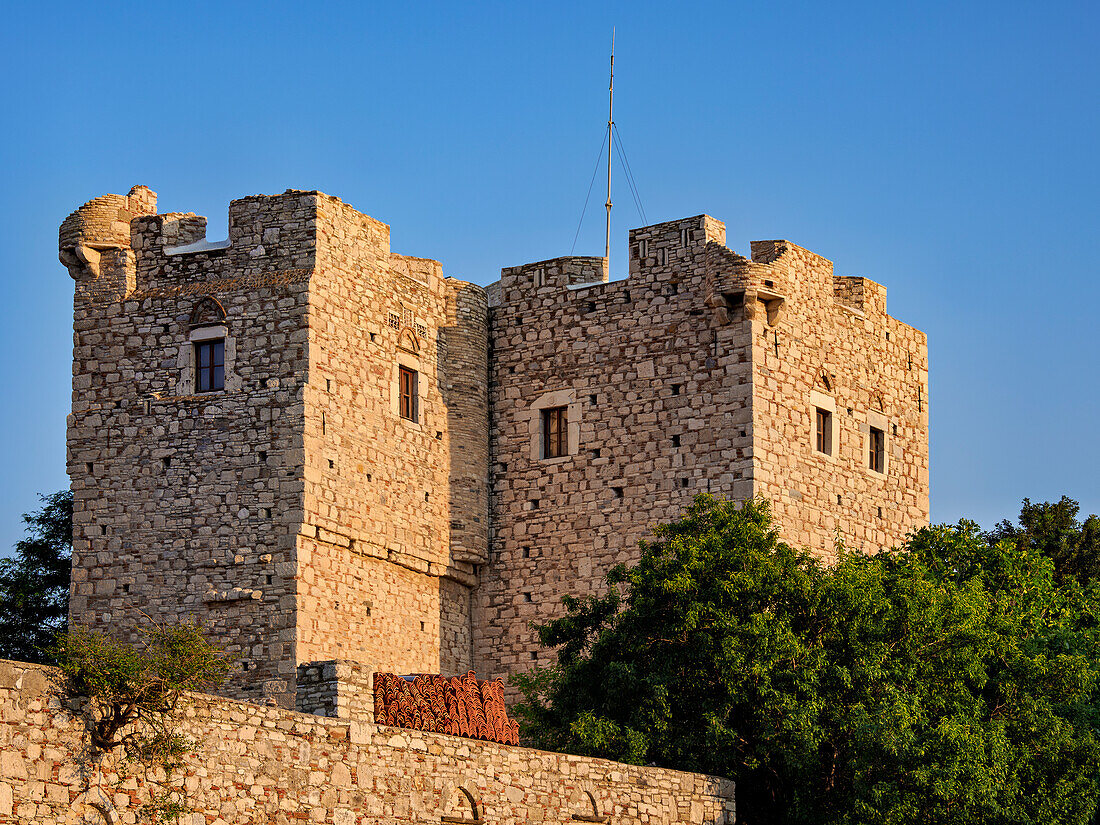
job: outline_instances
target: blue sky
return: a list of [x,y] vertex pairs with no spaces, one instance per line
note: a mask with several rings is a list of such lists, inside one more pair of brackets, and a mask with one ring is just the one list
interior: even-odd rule
[[[56,228],[67,213],[90,197],[144,183],[158,192],[162,211],[195,211],[210,217],[210,238],[223,238],[231,198],[298,188],[325,190],[391,225],[394,251],[440,259],[447,274],[487,284],[506,266],[569,253],[606,119],[606,66],[611,27],[617,26],[616,118],[650,223],[705,212],[726,222],[730,247],[744,253],[752,239],[787,238],[835,261],[837,274],[862,274],[887,285],[891,314],[929,333],[932,520],[974,519],[987,526],[1017,513],[1022,497],[1043,500],[1069,494],[1088,512],[1100,511],[1097,347],[1098,249],[1098,4],[1085,3],[963,3],[511,3],[17,4],[9,8],[0,41],[3,68],[0,221],[6,299],[0,306],[0,439],[0,551],[21,535],[20,514],[37,506],[36,493],[64,488],[65,417],[70,404],[72,283],[56,256]],[[612,275],[621,275],[627,228],[642,224],[620,176],[615,199]],[[602,254],[601,193],[596,191],[577,245],[577,254]]]

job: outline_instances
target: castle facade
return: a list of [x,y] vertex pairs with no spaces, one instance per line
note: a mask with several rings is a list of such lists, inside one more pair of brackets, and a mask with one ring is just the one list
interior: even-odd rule
[[68,468],[74,494],[72,621],[118,632],[136,631],[144,620],[199,620],[238,663],[228,694],[295,707],[301,665],[340,658],[376,671],[505,675],[541,661],[532,625],[561,614],[560,595],[598,593],[609,566],[633,560],[653,523],[677,517],[698,492],[735,499],[767,496],[786,540],[831,558],[838,538],[860,552],[891,548],[928,521],[928,372],[925,334],[886,315],[886,289],[866,278],[834,276],[830,261],[786,241],[754,242],[748,258],[727,249],[724,224],[704,214],[631,231],[628,279],[610,282],[604,258],[567,257],[509,268],[488,288],[446,277],[439,262],[391,253],[388,226],[321,192],[296,191],[232,201],[227,241],[207,241],[205,218],[189,213],[157,213],[155,193],[136,186],[129,194],[95,197],[60,226],[60,257],[75,281],[73,403],[68,425]]

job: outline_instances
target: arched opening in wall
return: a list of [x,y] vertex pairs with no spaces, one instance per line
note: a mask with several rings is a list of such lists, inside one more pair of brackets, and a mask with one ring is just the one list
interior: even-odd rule
[[479,825],[483,822],[479,806],[472,792],[463,787],[457,787],[450,791],[443,814],[440,819],[442,823],[449,823],[453,825]]
[[226,314],[223,306],[214,297],[206,296],[196,303],[189,318],[189,327],[194,328],[204,326],[214,326],[224,324],[226,320]]
[[198,300],[193,306],[189,316],[189,331],[187,341],[181,342],[177,362],[180,371],[177,386],[177,395],[184,395],[221,392],[225,390],[239,389],[240,381],[234,376],[235,340],[229,334],[224,307],[213,297],[207,296]]
[[589,791],[583,791],[580,796],[580,802],[574,806],[574,811],[571,818],[575,821],[598,823],[607,823],[608,817],[600,814],[598,805],[593,794]]

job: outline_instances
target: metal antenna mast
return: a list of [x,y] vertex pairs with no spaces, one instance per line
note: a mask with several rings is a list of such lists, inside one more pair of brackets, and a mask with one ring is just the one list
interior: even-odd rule
[[613,31],[610,68],[609,97],[608,140],[607,175],[606,225],[605,236],[605,257],[607,259],[608,271],[610,275],[610,223],[612,204],[611,196],[613,139],[613,89],[614,67],[614,50],[615,30],[613,26]]

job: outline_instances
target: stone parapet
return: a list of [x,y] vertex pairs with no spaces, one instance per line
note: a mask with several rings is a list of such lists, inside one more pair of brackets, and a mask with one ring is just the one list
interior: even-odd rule
[[[483,822],[507,825],[529,822],[566,825],[579,821],[640,825],[733,825],[736,813],[733,782],[716,777],[552,753],[440,734],[385,727],[194,694],[181,729],[196,742],[197,750],[185,757],[183,768],[196,821],[233,825],[306,821],[351,825],[391,825],[395,823]],[[0,660],[0,823],[57,823],[61,825],[132,823],[153,789],[140,772],[123,778],[113,757],[105,760],[93,775],[83,776],[73,761],[81,746],[81,728],[49,693],[47,671],[37,666]]]
[[340,660],[300,664],[297,669],[297,688],[295,709],[302,713],[325,717],[346,719],[370,723],[374,723],[373,668],[364,664]]

